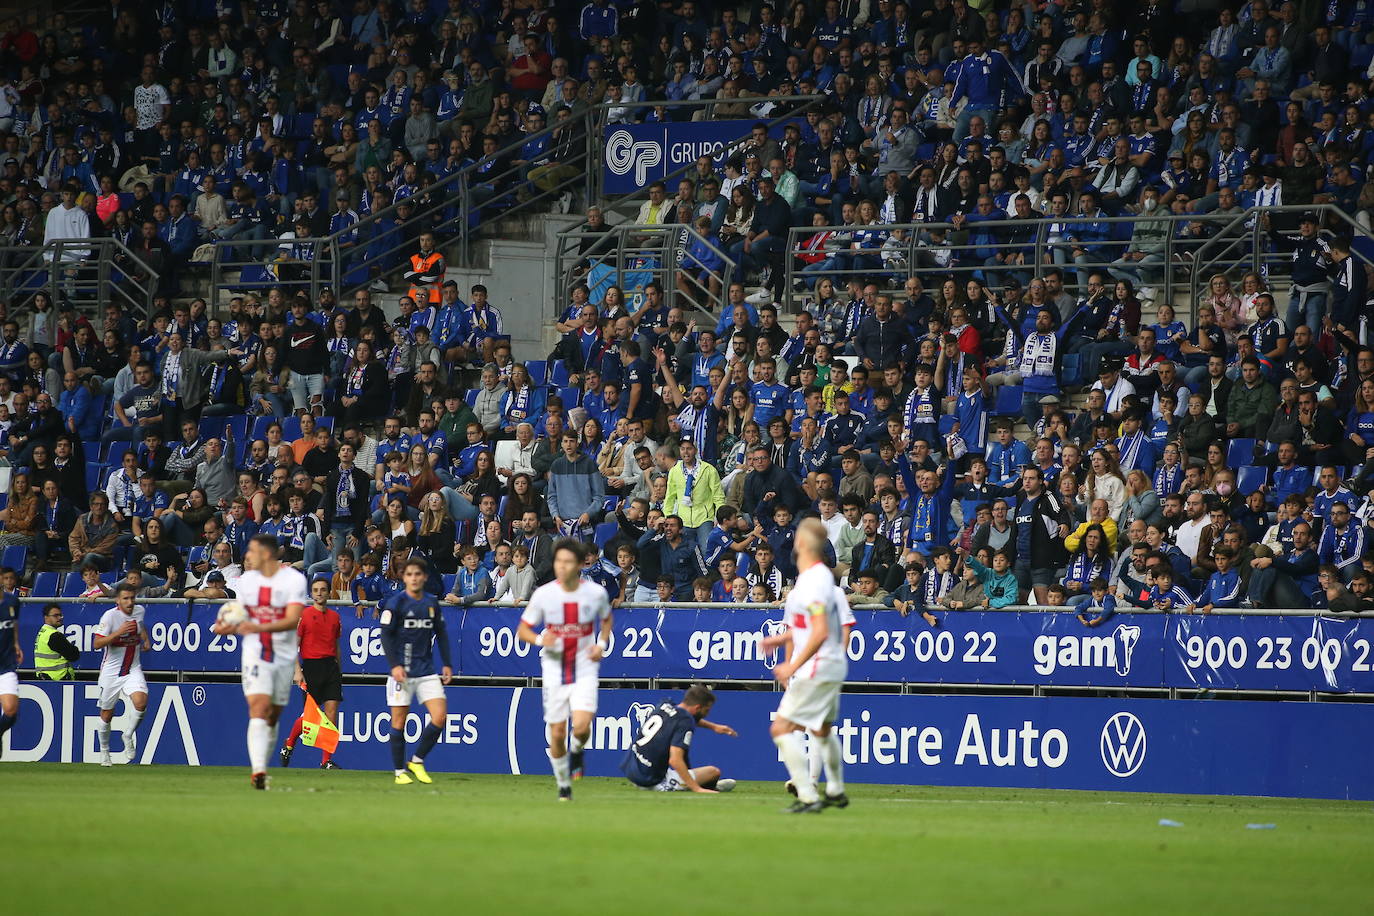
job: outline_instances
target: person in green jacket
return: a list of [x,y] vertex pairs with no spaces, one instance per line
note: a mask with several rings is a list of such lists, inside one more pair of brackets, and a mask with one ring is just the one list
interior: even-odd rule
[[966,560],[983,585],[986,596],[986,606],[995,609],[1004,608],[1017,602],[1019,587],[1016,577],[1011,571],[1011,558],[1005,550],[999,550],[993,553],[991,570],[971,556]]
[[1226,414],[1227,421],[1226,432],[1227,438],[1257,438],[1261,430],[1267,429],[1278,406],[1278,395],[1275,387],[1262,377],[1260,361],[1255,356],[1246,356],[1241,363],[1241,379],[1233,386],[1229,395]]
[[698,449],[693,439],[683,439],[679,445],[680,459],[668,471],[663,510],[665,515],[678,515],[682,520],[685,534],[689,529],[697,542],[705,552],[707,539],[713,529],[716,511],[725,502],[718,472],[712,464],[699,460]]

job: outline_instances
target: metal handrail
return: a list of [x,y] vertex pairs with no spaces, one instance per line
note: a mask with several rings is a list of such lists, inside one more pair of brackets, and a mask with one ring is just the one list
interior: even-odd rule
[[[692,276],[688,282],[705,294],[706,307],[699,300],[695,304],[696,309],[715,318],[726,300],[728,285],[725,281],[739,265],[709,238],[699,235],[691,225],[669,223],[652,225],[623,223],[611,227],[605,232],[576,230],[560,233],[555,258],[555,271],[564,302],[570,301],[572,288],[585,279],[581,267],[584,261],[615,259],[618,265],[640,253],[652,253],[659,266],[639,268],[653,274],[664,289],[667,301],[673,301],[674,281],[687,246],[683,244],[684,236],[702,242],[713,253],[722,259],[724,269],[707,277],[721,282],[719,292],[713,293]],[[580,250],[581,242],[588,238],[607,241],[605,245],[586,252]],[[630,236],[647,236],[647,240],[637,245],[628,244]]]
[[[322,288],[326,286],[338,291],[340,279],[340,250],[336,242],[327,236],[296,240],[273,238],[258,240],[235,239],[215,242],[215,254],[210,263],[209,289],[212,314],[217,309],[222,292],[245,288],[267,288],[279,287],[287,291],[297,287],[307,288],[311,301],[317,301]],[[256,283],[242,281],[242,269],[252,266],[264,267],[292,263],[307,264],[309,268],[308,277],[298,280],[283,280],[277,277],[270,282]],[[242,259],[232,259],[227,253],[237,249],[280,251],[291,246],[310,243],[314,256],[306,262],[279,256]],[[241,278],[234,281],[226,280],[225,273],[238,269]]]
[[[826,275],[851,276],[892,273],[920,276],[925,273],[992,276],[1012,274],[1038,274],[1048,267],[1057,267],[1067,274],[1080,270],[1105,271],[1115,264],[1115,259],[1056,264],[1046,258],[1059,243],[1051,243],[1048,237],[1051,226],[1087,222],[1081,215],[1066,215],[1062,217],[1038,217],[1024,220],[1016,219],[978,221],[976,226],[996,231],[1031,226],[1035,229],[1034,238],[1019,246],[999,242],[991,245],[978,244],[967,241],[943,243],[940,247],[955,253],[983,248],[1033,248],[1033,262],[1021,265],[985,265],[981,259],[948,267],[927,268],[915,266],[922,260],[920,252],[931,249],[928,234],[935,229],[951,233],[967,232],[970,224],[949,222],[854,225],[844,226],[794,226],[790,228],[784,258],[785,283],[784,300],[790,308],[795,295],[794,281],[799,278],[794,256],[811,251],[800,247],[799,241],[822,232],[851,233],[860,228],[881,231],[893,235],[901,233],[902,246],[893,249],[905,258],[905,265],[899,268],[842,268],[826,271]],[[1203,214],[1177,215],[1168,215],[1095,217],[1092,223],[1135,224],[1145,219],[1174,223],[1199,221],[1218,222],[1229,218]],[[1171,230],[1166,237],[1164,260],[1151,267],[1162,274],[1163,295],[1161,301],[1171,301],[1173,250],[1169,244],[1175,233]],[[1094,244],[1108,251],[1123,252],[1130,249],[1132,239],[1109,239]],[[869,254],[880,257],[883,249],[870,249]]]
[[[721,104],[719,99],[633,103],[603,103],[583,109],[561,123],[555,122],[536,133],[522,136],[511,144],[497,151],[496,156],[504,158],[519,151],[527,142],[551,135],[577,118],[581,120],[585,149],[581,157],[585,166],[577,175],[560,181],[551,191],[538,191],[504,212],[507,216],[522,208],[528,209],[581,184],[588,200],[600,197],[600,137],[609,109],[650,109],[656,105],[671,107],[705,107]],[[411,220],[424,220],[443,210],[456,205],[457,212],[429,228],[440,229],[457,226],[458,261],[467,264],[471,245],[471,190],[477,175],[478,160],[432,184],[411,200],[415,210]],[[802,106],[765,122],[771,126],[802,114],[823,97],[816,96],[760,97],[751,96],[731,100],[743,104],[802,102]],[[337,250],[340,240],[355,233],[367,236],[379,220],[394,218],[399,206],[394,202],[386,208],[368,215],[351,227],[327,237]],[[397,254],[403,246],[365,255],[363,261],[348,266],[341,281],[347,283],[347,275],[361,267],[369,268]],[[341,297],[373,280],[370,275],[361,283],[354,283],[335,291]],[[511,190],[484,201],[484,205],[505,201]],[[633,194],[616,199],[615,204],[621,204],[632,198]],[[397,266],[383,269],[383,275],[401,269]],[[673,173],[670,178],[685,172],[685,168]],[[216,250],[225,243],[217,241]],[[499,177],[508,177],[511,169]]]
[[[153,301],[162,277],[131,249],[110,236],[85,239],[59,239],[37,246],[6,246],[0,248],[0,295],[10,303],[12,318],[24,314],[34,293],[43,290],[55,302],[65,295],[79,302],[87,300],[100,307],[115,299],[131,310],[136,318],[145,318],[151,313]],[[116,265],[116,258],[124,258],[148,278],[142,282]],[[10,256],[23,259],[14,264],[9,264]],[[123,283],[115,282],[117,273],[122,275]],[[53,264],[72,266],[53,269]],[[41,276],[40,283],[29,283]]]
[[[1370,233],[1342,211],[1331,205],[1252,208],[1241,214],[1160,214],[1099,217],[1092,221],[1099,223],[1137,223],[1146,219],[1170,222],[1163,261],[1150,267],[1162,275],[1162,294],[1159,301],[1172,303],[1177,282],[1174,270],[1187,266],[1187,302],[1176,311],[1180,319],[1190,321],[1213,265],[1224,272],[1246,263],[1258,272],[1266,262],[1257,217],[1266,214],[1315,212],[1323,216],[1336,216],[1356,234],[1368,238]],[[868,275],[876,273],[941,274],[970,275],[976,272],[988,276],[1022,273],[1037,274],[1047,266],[1045,255],[1051,247],[1047,237],[1050,225],[1085,221],[1069,214],[1062,218],[1038,217],[1028,220],[981,221],[978,225],[996,230],[1035,225],[1033,265],[985,265],[980,261],[932,269],[916,267],[919,250],[930,247],[922,234],[938,228],[953,233],[969,225],[956,226],[952,222],[928,223],[877,224],[864,227],[889,233],[905,233],[902,246],[896,249],[906,258],[906,265],[899,269],[840,268],[824,272],[828,275]],[[850,233],[861,227],[851,226],[791,226],[783,265],[787,275],[784,300],[790,307],[794,298],[793,282],[799,278],[793,255],[812,252],[799,246],[799,242],[821,232]],[[1177,225],[1190,222],[1219,223],[1219,230],[1192,250],[1187,265],[1178,259]],[[1106,270],[1114,264],[1110,259],[1090,262],[1056,265],[1067,273],[1081,269]],[[942,244],[942,248],[957,252],[989,247],[1022,247],[1003,244],[983,245],[962,242]],[[1129,250],[1132,239],[1109,239],[1099,243],[1105,250]],[[1235,253],[1250,240],[1249,252]],[[1359,253],[1362,262],[1374,264],[1371,259]],[[877,257],[882,249],[874,249],[869,252]],[[1254,227],[1243,225],[1254,219]]]

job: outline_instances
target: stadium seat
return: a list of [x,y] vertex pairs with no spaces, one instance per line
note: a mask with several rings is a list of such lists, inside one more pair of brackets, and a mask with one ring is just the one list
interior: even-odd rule
[[594,541],[598,547],[604,550],[605,546],[611,538],[615,536],[619,529],[618,523],[614,521],[599,523],[594,530]]
[[457,573],[451,574],[444,574],[442,578],[445,595],[453,593],[454,588],[457,578]]
[[557,359],[552,361],[549,374],[549,382],[552,386],[560,388],[567,386],[570,380],[570,373],[564,360]]
[[25,545],[12,545],[5,548],[0,557],[0,566],[8,567],[22,573],[27,560],[30,548]]
[[277,418],[269,416],[260,416],[255,418],[248,438],[253,439],[265,438],[267,428],[274,422],[278,422]]
[[606,496],[603,502],[603,510],[607,512],[613,511],[619,507],[621,498],[618,496]]
[[81,442],[82,450],[82,456],[86,463],[99,460],[103,457],[101,453],[102,449],[102,443],[99,439]]
[[104,465],[92,463],[86,464],[86,487],[88,492],[101,489],[107,475],[107,469]]
[[559,395],[565,411],[580,406],[583,392],[580,388],[573,386],[568,386],[559,389]]
[[1267,482],[1268,468],[1261,466],[1245,465],[1238,468],[1237,487],[1240,493],[1247,496],[1256,491]]
[[952,431],[954,426],[957,421],[957,417],[952,414],[947,414],[939,416],[938,427],[938,431],[941,436],[948,436]]
[[531,360],[524,363],[530,375],[532,385],[536,387],[542,387],[546,382],[547,364],[547,360]]
[[1254,450],[1256,442],[1255,438],[1235,438],[1230,440],[1227,448],[1226,461],[1227,466],[1233,469],[1239,469],[1251,465],[1254,459]]
[[1074,386],[1082,384],[1082,373],[1081,355],[1077,353],[1064,353],[1061,365],[1061,384],[1067,386]]
[[474,408],[479,392],[477,389],[471,389],[466,391],[464,397],[466,403],[469,408]]
[[1019,385],[1003,385],[998,389],[993,414],[999,416],[1020,416],[1023,386]]
[[62,574],[57,572],[45,571],[35,573],[30,594],[34,597],[46,598],[58,596]]
[[[249,417],[245,414],[232,415],[204,418],[200,421],[198,430],[202,438],[223,438],[226,425],[232,429],[233,438],[237,441],[244,441],[248,436]],[[258,418],[270,420],[273,418]],[[260,435],[253,438],[261,438]]]

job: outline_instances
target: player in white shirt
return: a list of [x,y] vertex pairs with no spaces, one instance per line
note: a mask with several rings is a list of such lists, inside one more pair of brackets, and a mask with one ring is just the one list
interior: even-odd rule
[[212,629],[221,635],[236,634],[242,638],[242,682],[248,709],[247,747],[250,760],[251,782],[255,789],[267,789],[266,769],[276,738],[279,715],[290,694],[298,652],[296,627],[308,599],[306,579],[302,573],[280,562],[277,540],[271,535],[254,535],[246,549],[245,565],[249,567],[239,581],[236,593],[250,615],[249,620],[235,627],[217,622]]
[[[519,620],[518,639],[541,648],[544,714],[549,736],[549,754],[561,801],[571,800],[573,775],[582,776],[583,755],[597,707],[599,668],[611,631],[612,622],[609,595],[601,585],[579,578],[586,554],[580,542],[567,537],[556,542],[553,551],[554,580],[535,590]],[[568,742],[567,722],[570,714],[573,722],[572,737]]]
[[135,604],[135,588],[121,581],[114,589],[115,607],[105,612],[97,627],[92,648],[104,650],[97,684],[100,690],[98,705],[100,712],[99,740],[102,766],[112,766],[109,745],[114,711],[121,698],[127,698],[133,708],[135,719],[125,735],[126,763],[132,763],[136,756],[136,731],[144,716],[147,705],[147,685],[141,665],[141,651],[149,647],[148,634],[143,625],[145,609]]
[[[761,647],[767,651],[786,644],[788,657],[774,668],[774,677],[787,687],[770,731],[797,793],[797,802],[787,809],[789,813],[818,813],[829,806],[844,807],[849,803],[844,791],[841,744],[831,728],[839,712],[840,692],[847,674],[845,643],[847,601],[823,559],[826,531],[820,520],[812,518],[799,524],[793,546],[799,574],[784,606],[788,631],[765,639]],[[827,778],[825,801],[821,799],[808,765],[801,731],[810,731],[812,742],[817,742]]]

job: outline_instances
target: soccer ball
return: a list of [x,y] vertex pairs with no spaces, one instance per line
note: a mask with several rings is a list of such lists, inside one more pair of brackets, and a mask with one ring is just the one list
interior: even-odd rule
[[222,604],[218,612],[217,621],[228,626],[235,627],[249,620],[249,614],[244,605],[236,601],[231,601]]

